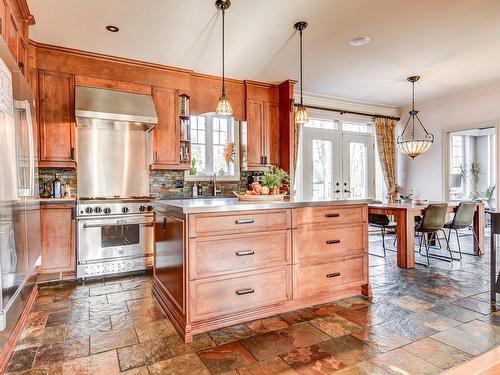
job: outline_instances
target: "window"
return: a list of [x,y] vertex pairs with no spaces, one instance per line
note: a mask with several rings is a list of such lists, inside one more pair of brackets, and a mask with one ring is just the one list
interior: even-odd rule
[[220,117],[213,114],[206,114],[208,115],[191,116],[191,169],[186,172],[186,180],[194,181],[210,179],[215,174],[219,180],[239,180],[239,146],[238,142],[239,136],[237,122],[231,117]]
[[463,136],[451,136],[451,160],[450,158],[451,163],[450,168],[451,174],[460,174],[464,165],[464,141]]
[[370,123],[350,122],[344,122],[343,120],[342,125],[342,130],[347,132],[368,133],[372,133],[372,124]]
[[304,126],[309,128],[324,129],[335,130],[339,128],[339,121],[337,120],[333,120],[315,119],[311,118],[308,122],[304,124]]

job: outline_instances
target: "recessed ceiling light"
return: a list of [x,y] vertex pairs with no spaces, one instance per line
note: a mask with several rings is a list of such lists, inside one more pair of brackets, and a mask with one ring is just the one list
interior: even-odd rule
[[114,33],[119,31],[119,28],[116,26],[112,25],[108,25],[107,27],[106,25],[106,29],[111,32],[115,32]]
[[351,39],[349,43],[350,43],[351,46],[355,46],[356,47],[365,45],[369,43],[370,42],[370,38],[366,36],[362,36],[364,37],[356,37]]

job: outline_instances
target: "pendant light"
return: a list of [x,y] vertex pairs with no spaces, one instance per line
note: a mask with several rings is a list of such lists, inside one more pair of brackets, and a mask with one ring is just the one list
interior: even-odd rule
[[307,28],[308,24],[307,22],[302,21],[301,22],[297,22],[294,26],[297,31],[299,31],[300,39],[300,103],[295,105],[296,109],[295,116],[295,122],[301,124],[308,122],[308,116],[306,108],[303,103],[303,30]]
[[231,116],[233,112],[231,105],[226,95],[225,80],[225,11],[229,8],[231,4],[230,0],[217,0],[215,4],[218,9],[222,11],[222,89],[218,104],[216,108],[216,114],[222,116]]
[[[415,110],[415,84],[420,78],[420,76],[412,76],[407,78],[408,81],[412,83],[412,108],[409,112],[409,117],[404,128],[402,133],[397,137],[397,147],[399,151],[407,155],[413,159],[419,155],[429,150],[434,140],[433,134],[428,132],[420,120],[418,116],[419,111]],[[416,130],[415,125],[419,123],[424,132],[423,137],[418,137],[415,133]],[[409,137],[405,136],[407,129],[409,130]]]

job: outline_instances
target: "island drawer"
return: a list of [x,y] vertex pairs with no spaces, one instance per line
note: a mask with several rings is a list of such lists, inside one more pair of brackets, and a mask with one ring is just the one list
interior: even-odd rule
[[235,235],[219,237],[203,237],[190,240],[190,275],[191,279],[206,277],[227,273],[239,272],[252,269],[267,268],[285,265],[291,263],[291,234],[289,229],[280,231]]
[[338,206],[316,207],[304,207],[293,209],[293,221],[294,227],[311,224],[341,224],[367,222],[368,212],[367,205],[359,205],[354,206]]
[[349,255],[357,252],[361,253],[365,252],[365,245],[367,238],[367,224],[363,223],[350,226],[337,226],[330,228],[322,228],[306,226],[293,230],[294,258],[294,263],[309,261],[315,261],[321,259],[327,259],[332,257]]
[[290,267],[286,266],[271,270],[253,273],[239,274],[233,277],[205,279],[191,282],[191,315],[194,321],[206,319],[211,317],[234,313],[267,305],[283,302],[291,298],[291,290]]
[[320,294],[327,294],[333,291],[337,288],[341,288],[365,284],[367,281],[367,266],[366,257],[359,257],[351,259],[311,265],[294,265],[294,298],[302,298]]
[[189,223],[189,235],[191,238],[195,237],[214,236],[224,234],[232,234],[280,230],[288,229],[290,227],[291,217],[290,210],[282,209],[284,210],[264,210],[252,211],[232,212],[220,214],[197,214],[190,216]]

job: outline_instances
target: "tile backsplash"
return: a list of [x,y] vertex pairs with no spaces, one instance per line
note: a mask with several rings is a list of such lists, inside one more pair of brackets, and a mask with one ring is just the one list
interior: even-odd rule
[[[184,181],[184,171],[169,171],[157,170],[155,171],[150,171],[150,195],[159,198],[166,199],[187,198],[192,197],[192,189],[194,182],[188,181]],[[77,190],[77,178],[75,170],[68,170],[53,168],[39,168],[40,189],[43,190],[44,183],[49,187],[56,173],[63,184],[69,182],[71,187],[72,193],[75,197]],[[240,181],[225,182],[221,181],[217,181],[217,187],[221,190],[220,195],[231,196],[233,191],[245,191],[247,187],[247,178],[253,173],[249,172],[241,172]],[[203,195],[209,196],[212,195],[212,183],[208,181],[198,182],[203,188]]]

